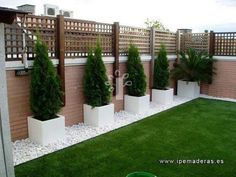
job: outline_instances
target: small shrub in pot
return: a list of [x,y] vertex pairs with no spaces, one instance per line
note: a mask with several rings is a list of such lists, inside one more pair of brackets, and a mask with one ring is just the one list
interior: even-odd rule
[[52,61],[49,59],[48,54],[48,49],[45,43],[39,39],[36,42],[35,47],[36,57],[35,57],[31,76],[30,97],[30,101],[31,109],[35,119],[37,119],[43,121],[49,120],[57,117],[56,115],[60,110],[63,105],[62,100],[61,102],[62,94],[63,94],[61,90],[60,80],[56,72],[56,68],[54,68]]
[[109,83],[106,71],[106,68],[102,58],[102,49],[100,45],[100,42],[98,41],[93,53],[92,49],[89,53],[86,64],[85,69],[85,74],[83,80],[83,86],[86,105],[85,103],[83,107],[84,111],[84,122],[89,125],[99,127],[99,126],[103,126],[111,124],[114,122],[114,104],[110,103],[111,101],[111,90],[112,92],[111,86]]
[[126,87],[128,95],[133,96],[139,96],[137,97],[143,96],[145,95],[147,83],[146,82],[146,77],[145,75],[143,66],[141,62],[140,55],[138,49],[134,44],[130,44],[128,52],[127,71],[128,75],[127,82],[133,83]]
[[169,63],[167,57],[167,52],[164,45],[161,45],[161,47],[157,57],[154,62],[154,71],[153,84],[153,88],[155,89],[166,90],[169,82]]

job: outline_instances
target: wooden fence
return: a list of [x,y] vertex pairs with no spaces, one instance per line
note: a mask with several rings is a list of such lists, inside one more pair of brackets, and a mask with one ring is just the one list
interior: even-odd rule
[[[90,49],[94,47],[98,38],[100,39],[103,52],[103,56],[115,56],[115,52],[122,56],[127,55],[128,47],[130,43],[137,45],[141,54],[151,55],[151,29],[133,27],[129,26],[123,26],[118,23],[111,24],[105,23],[97,23],[99,22],[63,18],[63,25],[59,17],[51,17],[27,15],[23,24],[24,18],[23,16],[19,16],[13,25],[5,25],[6,57],[6,61],[21,60],[22,56],[23,40],[23,33],[25,33],[27,52],[27,56],[29,60],[33,59],[35,55],[34,52],[34,43],[39,35],[48,46],[48,50],[50,58],[58,58],[57,53],[58,49],[59,38],[62,38],[57,31],[63,31],[64,42],[65,48],[65,58],[73,58],[86,57]],[[158,52],[161,43],[165,44],[169,54],[176,54],[176,33],[159,31],[155,30],[155,51]]]
[[113,25],[111,24],[99,23],[91,21],[86,21],[69,19],[65,19],[64,23],[65,37],[65,57],[70,58],[85,56],[87,56],[90,49],[91,48],[95,46],[96,44],[97,39],[100,38],[101,43],[103,50],[103,55],[106,56],[112,56],[113,54]]
[[[177,37],[177,33],[173,32],[162,31],[154,30],[154,36],[151,29],[119,25],[119,23],[110,24],[106,23],[100,23],[93,21],[89,21],[56,17],[51,17],[28,15],[25,18],[19,15],[13,25],[5,25],[5,41],[6,61],[22,60],[23,49],[23,33],[25,33],[26,46],[28,59],[30,60],[35,57],[34,48],[34,43],[39,35],[48,46],[48,51],[50,58],[59,58],[58,53],[60,50],[58,43],[63,42],[64,48],[64,52],[63,54],[65,58],[73,58],[86,57],[90,49],[94,47],[98,38],[100,39],[103,52],[103,56],[122,56],[127,55],[128,47],[130,43],[136,44],[141,54],[152,55],[152,51],[155,53],[159,51],[161,44],[165,44],[168,54],[175,54],[178,49],[185,51],[189,47],[215,55],[224,56],[236,56],[236,32],[224,33],[187,33],[181,34],[180,38]],[[176,47],[180,42],[180,48]]]
[[186,49],[190,47],[196,49],[196,50],[208,53],[212,55],[219,56],[236,56],[236,32],[215,32],[211,31],[210,33],[186,33],[181,35],[181,50],[186,51]]
[[56,34],[57,26],[56,22],[56,18],[50,17],[36,16],[28,15],[27,17],[26,15],[25,23],[23,23],[24,19],[24,17],[22,16],[18,16],[15,23],[12,25],[5,25],[5,43],[6,61],[19,60],[21,60],[22,56],[23,40],[23,32],[26,33],[25,36],[27,51],[27,58],[29,59],[33,59],[35,55],[34,52],[34,43],[37,37],[36,38],[37,35],[41,37],[43,41],[45,41],[48,47],[49,53],[50,58],[55,58]]
[[222,56],[236,56],[236,32],[229,32],[225,33],[214,33],[213,37],[214,43],[213,48],[213,52],[215,55]]
[[210,37],[209,33],[183,33],[185,34],[181,34],[181,50],[183,51],[185,51],[189,48],[193,48],[200,52],[204,52],[208,53],[209,51]]

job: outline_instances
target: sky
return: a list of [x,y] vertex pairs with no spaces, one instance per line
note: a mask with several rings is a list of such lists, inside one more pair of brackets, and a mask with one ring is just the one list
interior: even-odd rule
[[213,30],[217,32],[226,31],[236,31],[236,0],[115,0],[64,0],[0,0],[0,6],[15,8],[20,5],[25,4],[31,4],[36,5],[36,14],[40,15],[43,14],[43,4],[53,4],[59,6],[59,9],[74,10],[74,18],[89,20],[107,23],[112,23],[118,21],[122,25],[145,27],[144,23],[147,18],[151,20],[158,20],[162,22],[164,26],[172,31],[175,31],[180,28],[188,28],[193,29],[194,32],[202,32],[205,30]]

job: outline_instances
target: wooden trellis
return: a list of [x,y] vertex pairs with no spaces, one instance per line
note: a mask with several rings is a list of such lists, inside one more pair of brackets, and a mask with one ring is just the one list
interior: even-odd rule
[[226,32],[228,33],[214,33],[214,53],[215,55],[224,56],[236,56],[236,32],[230,32],[232,33]]
[[138,48],[140,53],[143,54],[150,54],[150,29],[140,28],[125,26],[120,26],[119,43],[119,49],[120,55],[127,55],[129,44],[135,44]]
[[209,33],[185,33],[181,35],[181,51],[186,51],[188,48],[192,48],[200,52],[204,52],[208,53],[209,51]]
[[5,25],[5,45],[6,59],[7,61],[16,60],[21,60],[22,58],[22,54],[23,40],[22,36],[23,30],[26,34],[26,38],[27,56],[28,59],[33,59],[35,56],[34,51],[34,47],[35,41],[39,35],[42,39],[47,45],[50,58],[55,58],[56,33],[56,18],[52,17],[45,17],[41,16],[27,15],[26,18],[25,24],[23,24],[23,16],[18,16],[14,23],[11,25]]
[[155,30],[155,53],[158,53],[160,49],[161,44],[165,45],[166,49],[168,54],[176,54],[176,42],[177,38],[176,33],[165,31],[161,31]]
[[64,25],[65,31],[65,56],[68,58],[80,57],[87,56],[89,50],[93,48],[96,44],[97,39],[99,38],[101,43],[101,46],[103,50],[103,56],[109,56],[113,55],[113,24],[99,23],[91,21],[76,20],[70,19],[65,19]]

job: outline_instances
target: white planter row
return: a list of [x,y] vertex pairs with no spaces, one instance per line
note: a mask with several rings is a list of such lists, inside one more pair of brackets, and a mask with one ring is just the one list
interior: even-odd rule
[[[58,115],[58,118],[53,119],[46,121],[41,121],[37,120],[32,117],[28,117],[28,126],[29,138],[33,141],[44,146],[54,142],[64,137],[65,135],[65,120],[64,116]],[[89,125],[97,127],[112,124],[114,123],[114,104],[111,104],[99,107],[92,108],[90,105],[84,104],[83,109],[84,107],[84,122]],[[124,107],[125,111],[130,112],[137,114],[145,113],[149,109],[150,97],[149,95],[138,97],[127,95],[125,95],[124,100]],[[198,97],[200,93],[200,89],[199,85],[195,82],[178,81],[178,96],[194,98]],[[173,99],[173,89],[171,88],[166,90],[162,90],[152,89],[152,101],[161,104],[168,104],[172,103]]]

